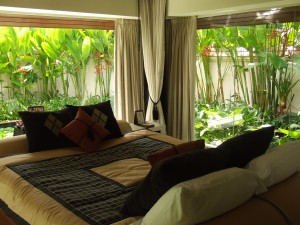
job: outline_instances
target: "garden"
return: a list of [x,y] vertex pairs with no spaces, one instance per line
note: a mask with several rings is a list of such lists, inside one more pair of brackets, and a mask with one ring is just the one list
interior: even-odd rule
[[[114,35],[113,31],[78,29],[66,29],[38,28],[0,27],[0,121],[5,122],[10,121],[14,121],[19,119],[18,111],[26,111],[29,106],[42,105],[47,110],[55,110],[63,108],[67,104],[72,104],[77,105],[88,104],[111,99],[110,86],[113,70]],[[0,137],[5,137],[14,128],[1,126],[5,128],[0,129]]]
[[277,131],[272,144],[276,145],[300,138],[300,117],[299,113],[300,91],[298,85],[300,77],[300,23],[293,23],[272,24],[197,30],[197,70],[195,120],[196,139],[203,138],[209,143],[217,144],[228,138],[235,136],[249,130],[257,129],[263,126],[274,125]]
[[[196,47],[197,57],[197,65],[195,103],[195,139],[203,138],[208,143],[217,144],[228,138],[235,136],[249,130],[253,130],[263,126],[272,125],[276,126],[276,134],[272,144],[276,145],[300,138],[300,23],[291,22],[289,23],[219,28],[198,30]],[[111,93],[111,82],[114,72],[114,31],[79,29],[67,29],[0,27],[0,121],[4,122],[19,120],[18,111],[26,111],[29,106],[42,105],[47,110],[55,110],[63,108],[67,104],[79,105],[84,104],[91,104],[109,99],[113,100]],[[13,128],[0,128],[0,137],[4,137],[11,133]]]

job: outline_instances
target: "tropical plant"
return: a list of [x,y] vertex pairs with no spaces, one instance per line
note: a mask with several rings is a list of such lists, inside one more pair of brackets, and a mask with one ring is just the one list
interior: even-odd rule
[[113,66],[114,62],[113,60],[114,42],[114,34],[112,31],[96,30],[87,30],[86,32],[92,37],[100,37],[98,38],[91,38],[91,54],[95,67],[96,80],[95,91],[94,95],[96,96],[99,94],[103,100],[108,100],[110,97],[110,88],[111,78],[113,70]]
[[[92,53],[100,52],[101,60],[96,67],[101,69],[102,76],[95,76],[96,89],[104,93],[96,93],[109,97],[110,83],[113,70],[113,62],[114,42],[113,31],[74,29],[31,28],[24,28],[4,27],[0,29],[1,35],[0,41],[1,45],[0,50],[0,95],[3,97],[14,98],[19,92],[34,94],[41,98],[51,99],[61,92],[58,88],[59,85],[64,96],[68,96],[71,82],[74,88],[76,97],[82,100],[88,96],[86,84],[87,70],[87,64],[92,57]],[[100,78],[98,77],[105,77],[105,79]]]
[[[229,68],[227,59],[229,56],[232,66],[232,72],[234,92],[230,94],[238,100],[242,100],[253,106],[257,105],[260,109],[262,116],[265,111],[270,111],[276,116],[279,104],[279,95],[284,91],[289,93],[285,93],[285,102],[290,93],[291,89],[297,84],[297,82],[291,83],[295,69],[293,66],[291,71],[287,66],[293,64],[294,53],[289,46],[296,46],[299,29],[299,23],[286,23],[284,24],[277,24],[263,25],[244,27],[230,27],[198,31],[198,44],[197,49],[200,61],[202,65],[198,71],[204,71],[204,75],[198,72],[197,85],[202,93],[205,86],[213,88],[215,87],[206,81],[212,81],[216,76],[218,85],[214,91],[209,91],[217,96],[213,98],[200,99],[208,103],[216,100],[224,104],[224,97],[218,97],[224,92],[222,83],[225,77],[231,72]],[[213,75],[210,70],[206,69],[211,67],[209,58],[217,58],[217,75]],[[287,84],[291,84],[291,88],[287,90]],[[199,93],[196,98],[199,99]]]
[[197,33],[197,45],[196,45],[198,61],[197,59],[197,75],[196,77],[197,81],[196,86],[197,94],[196,98],[201,101],[204,102],[211,102],[214,100],[215,94],[215,89],[212,75],[210,71],[210,58],[211,60],[210,54],[211,50],[212,40],[214,36],[214,32],[210,30],[199,30]]
[[65,32],[66,37],[65,41],[66,51],[63,59],[66,63],[65,65],[67,73],[70,75],[72,81],[75,88],[75,96],[82,100],[86,97],[86,69],[90,53],[91,47],[91,41],[90,37],[86,35],[85,31],[81,30],[80,32],[76,32],[73,28]]
[[57,85],[57,78],[61,78],[63,93],[66,96],[68,92],[68,87],[67,83],[64,78],[63,67],[60,60],[59,60],[62,54],[63,48],[61,43],[63,42],[63,34],[64,30],[60,29],[43,29],[39,28],[34,30],[31,39],[32,50],[31,54],[35,56],[34,66],[38,72],[40,81],[41,80],[38,92],[41,98],[50,99],[58,94]]
[[[113,71],[114,35],[113,31],[73,29],[32,28],[0,27],[0,121],[15,120],[19,119],[18,111],[22,111],[27,110],[28,106],[37,105],[44,105],[45,110],[54,110],[63,108],[67,104],[79,105],[87,103],[95,103],[110,99],[110,84]],[[87,93],[86,78],[93,79],[93,74],[87,74],[87,65],[92,58],[95,66],[95,70],[101,72],[95,78],[95,97],[91,92]],[[75,91],[75,97],[69,97],[70,93],[70,89]]]
[[7,127],[5,128],[0,128],[0,139],[8,136],[8,135],[13,133],[13,127]]
[[[300,57],[294,50],[297,45],[299,46],[299,38],[300,34],[299,29],[300,23],[285,23],[281,24],[271,24],[254,26],[236,27],[229,27],[214,29],[198,30],[197,48],[198,56],[197,67],[196,100],[200,102],[196,104],[196,122],[195,126],[196,134],[196,138],[205,138],[208,140],[215,140],[215,135],[221,140],[230,136],[239,134],[240,131],[266,124],[275,124],[282,129],[277,132],[281,134],[280,139],[285,138],[290,139],[293,132],[280,132],[286,130],[292,130],[285,124],[277,124],[282,116],[286,115],[290,116],[290,108],[294,97],[293,88],[299,83],[298,67]],[[243,117],[243,121],[235,122],[233,127],[223,129],[207,127],[207,119],[215,117],[217,118],[229,116],[230,112],[225,115],[222,114],[234,106],[239,107],[231,111],[242,110]],[[224,80],[231,77],[232,81],[230,96],[225,97],[224,93],[226,89],[223,84]],[[216,74],[212,74],[212,62],[215,62],[216,68]],[[293,135],[294,139],[298,135]],[[210,81],[214,82],[212,85]]]

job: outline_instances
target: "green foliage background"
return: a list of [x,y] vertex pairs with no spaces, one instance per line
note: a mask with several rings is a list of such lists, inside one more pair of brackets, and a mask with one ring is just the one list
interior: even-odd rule
[[[299,83],[300,55],[300,22],[294,22],[289,23],[234,27],[197,30],[197,86],[195,114],[196,122],[195,127],[196,139],[203,138],[208,142],[216,143],[249,130],[256,129],[265,125],[275,125],[277,129],[275,137],[278,145],[290,140],[298,139],[300,132],[299,128],[300,121],[299,114],[291,112],[292,102],[295,94],[292,89]],[[232,126],[227,128],[207,126],[209,121],[236,115],[242,113],[243,119],[239,121],[232,121]],[[227,98],[224,93],[226,88],[223,81],[229,76],[232,80],[233,93]],[[214,75],[211,65],[215,60],[217,68]],[[247,51],[248,55],[242,54]]]
[[[0,27],[0,35],[0,121],[14,119],[18,118],[17,111],[26,110],[29,105],[37,105],[41,104],[46,106],[46,108],[52,109],[59,105],[62,106],[71,99],[70,89],[71,85],[75,91],[74,99],[78,100],[81,104],[89,98],[93,97],[103,100],[110,99],[110,83],[113,72],[114,64],[113,60],[114,56],[114,32],[102,30],[76,29],[31,28],[23,27]],[[91,96],[88,95],[86,82],[87,76],[87,63],[92,60],[93,61],[95,78],[95,94]],[[58,83],[61,83],[62,90],[58,90]]]

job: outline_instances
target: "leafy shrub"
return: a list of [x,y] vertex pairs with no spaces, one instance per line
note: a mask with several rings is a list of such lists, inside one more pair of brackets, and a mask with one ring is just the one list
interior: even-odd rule
[[[274,117],[266,113],[261,119],[259,109],[251,107],[242,102],[225,105],[226,104],[221,105],[217,103],[207,104],[203,104],[197,101],[195,109],[195,139],[205,139],[206,143],[209,143],[217,145],[227,139],[238,135],[250,130],[254,130],[267,125],[274,125],[276,129],[274,137],[271,146],[280,145],[289,141],[295,140],[300,138],[300,114],[291,113],[281,116]],[[225,127],[209,127],[209,121],[211,121],[226,117],[228,117],[242,113],[242,120],[233,122],[233,126]]]
[[8,127],[4,128],[0,128],[0,139],[8,136],[8,134],[12,134],[14,129],[13,127]]

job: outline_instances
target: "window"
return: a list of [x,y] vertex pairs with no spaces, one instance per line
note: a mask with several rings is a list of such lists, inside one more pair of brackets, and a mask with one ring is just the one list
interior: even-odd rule
[[208,142],[219,142],[232,136],[238,135],[248,129],[254,129],[267,124],[274,124],[279,131],[277,135],[281,137],[276,141],[282,142],[292,139],[298,139],[300,134],[297,130],[300,125],[300,117],[298,116],[300,96],[300,21],[300,7],[282,9],[273,9],[268,11],[198,19],[197,44],[197,63],[196,122],[195,126],[197,138],[206,138]]
[[0,121],[19,119],[18,111],[26,110],[29,105],[44,105],[46,110],[55,110],[59,108],[63,108],[66,104],[92,104],[104,100],[110,99],[112,92],[111,79],[113,78],[114,64],[114,21],[107,20],[105,21],[85,19],[62,19],[35,17],[0,16],[0,31],[1,35],[0,40],[0,99]]

